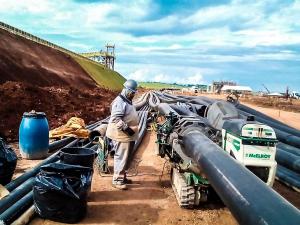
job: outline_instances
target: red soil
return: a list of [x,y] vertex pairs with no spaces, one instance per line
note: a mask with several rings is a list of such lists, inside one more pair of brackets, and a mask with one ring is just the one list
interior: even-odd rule
[[87,124],[91,122],[99,120],[107,116],[109,113],[110,102],[114,99],[117,93],[107,90],[96,88],[89,90],[81,90],[69,87],[37,87],[22,83],[12,82],[6,82],[0,86],[0,136],[5,136],[10,141],[17,140],[18,136],[18,129],[24,112],[33,110],[46,112],[50,128],[54,128],[67,122],[67,120],[73,116],[76,116],[84,119]]
[[96,86],[95,82],[90,77],[73,58],[66,54],[46,46],[44,46],[26,39],[10,33],[4,30],[0,29],[0,84],[9,81],[24,82],[39,86],[51,86],[56,85],[73,86],[77,88],[91,88]]
[[86,124],[106,117],[109,113],[110,103],[118,93],[97,87],[96,83],[92,80],[88,74],[81,68],[79,64],[68,55],[49,47],[38,44],[0,29],[0,136],[4,136],[10,141],[14,141],[18,139],[18,131],[23,113],[33,110],[46,112],[50,128],[54,128],[63,124],[72,116],[76,116],[84,119]]

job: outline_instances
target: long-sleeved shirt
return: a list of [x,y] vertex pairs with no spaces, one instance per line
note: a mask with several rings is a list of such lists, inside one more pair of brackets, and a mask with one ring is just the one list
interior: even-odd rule
[[[127,99],[123,96],[120,95],[116,97],[116,99],[112,102],[111,107],[111,115],[106,133],[106,136],[116,141],[122,141],[124,142],[133,141],[137,140],[138,136],[138,115],[135,108],[128,99]],[[130,136],[122,131],[128,127],[130,127],[136,133],[132,136]]]

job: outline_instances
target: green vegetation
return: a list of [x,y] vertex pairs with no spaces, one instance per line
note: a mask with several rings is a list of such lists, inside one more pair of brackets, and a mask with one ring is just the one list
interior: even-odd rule
[[139,86],[148,89],[156,89],[171,88],[180,89],[185,88],[189,88],[193,86],[195,86],[199,89],[202,90],[206,90],[207,86],[208,85],[204,85],[198,84],[200,85],[194,85],[190,84],[184,85],[175,83],[171,84],[170,83],[152,82],[139,82]]
[[149,89],[158,89],[169,88],[173,88],[180,89],[185,87],[187,86],[176,84],[177,83],[171,84],[167,83],[153,82],[138,82],[140,87],[146,88]]
[[123,86],[123,84],[126,80],[125,78],[115,71],[106,68],[102,65],[98,63],[76,56],[72,55],[72,56],[80,65],[92,78],[98,85],[112,90],[121,90]]

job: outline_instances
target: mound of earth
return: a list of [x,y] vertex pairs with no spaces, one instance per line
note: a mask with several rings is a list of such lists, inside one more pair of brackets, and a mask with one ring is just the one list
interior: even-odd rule
[[4,30],[0,29],[0,84],[9,81],[24,82],[38,86],[72,86],[78,88],[92,88],[96,86],[95,82],[77,62],[70,56],[64,53],[46,46],[39,44],[8,32]]
[[79,117],[85,120],[86,124],[100,120],[109,115],[110,104],[117,94],[116,92],[96,87],[88,90],[79,89],[63,86],[39,87],[24,83],[18,82],[12,82],[8,81],[0,85],[0,101],[1,105],[0,110],[0,136],[5,136],[10,141],[18,140],[18,129],[24,112],[27,112],[32,110],[45,112],[51,129],[64,124],[73,116]]

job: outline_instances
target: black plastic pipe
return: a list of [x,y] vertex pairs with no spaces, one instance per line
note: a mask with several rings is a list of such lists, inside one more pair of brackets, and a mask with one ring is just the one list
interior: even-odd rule
[[156,95],[157,94],[155,94],[152,92],[150,92],[150,96],[148,101],[149,105],[152,109],[156,110],[158,105],[160,102]]
[[89,148],[93,146],[94,144],[92,141],[90,142],[89,142],[85,145],[81,147],[85,148]]
[[281,130],[274,128],[273,128],[275,132],[277,137],[280,141],[293,146],[299,148],[300,148],[300,137],[293,135]]
[[290,145],[285,144],[281,142],[279,142],[276,146],[276,148],[281,150],[284,151],[288,152],[295,155],[300,156],[300,149]]
[[[49,144],[49,153],[51,153],[65,146],[75,140],[75,138],[73,137],[67,137],[65,138],[64,138],[60,140],[55,141]],[[105,120],[104,118],[104,120],[96,122],[85,127],[88,129],[91,129],[98,125],[100,123]]]
[[[300,137],[294,135],[286,132],[282,130],[276,128],[270,125],[269,125],[267,121],[263,122],[262,119],[260,122],[258,117],[255,117],[255,120],[262,123],[266,124],[272,127],[274,130],[276,134],[277,139],[289,145],[295,146],[300,148]],[[244,116],[252,116],[254,115],[249,113],[241,110],[239,110],[239,113]]]
[[11,224],[14,221],[28,209],[33,203],[33,191],[31,191],[28,193],[22,198],[0,215],[0,224],[7,225]]
[[[58,160],[59,160],[59,152],[57,152],[47,158],[43,161],[33,168],[15,179],[5,186],[6,189],[11,192],[13,190],[30,178],[36,175],[39,171],[41,166],[54,162]],[[66,146],[64,147],[70,147],[75,146],[75,144],[80,140],[78,139],[77,139],[73,141]]]
[[160,103],[158,106],[158,110],[161,115],[169,115],[171,112],[175,114],[175,115],[179,115],[175,110],[171,108],[169,104],[165,103]]
[[165,96],[163,93],[159,92],[157,94],[156,92],[158,99],[159,99],[161,103],[175,103],[179,101],[179,99],[175,98],[170,98]]
[[300,173],[300,156],[297,156],[291,153],[281,150],[282,149],[277,149],[276,154],[276,158],[275,156],[277,163],[278,163],[283,166],[295,172]]
[[238,104],[234,106],[238,107],[237,108],[247,113],[251,114],[255,116],[257,121],[264,123],[272,127],[280,130],[293,135],[300,137],[300,131],[285,124],[266,115],[251,108],[241,104]]
[[36,175],[39,171],[41,166],[57,161],[59,159],[58,154],[60,152],[57,152],[55,153],[43,161],[32,169],[23,174],[15,179],[5,186],[6,189],[11,192],[11,191],[15,189],[24,182],[30,178]]
[[145,94],[144,94],[141,99],[141,100],[133,104],[137,110],[140,110],[144,105],[148,103],[148,99],[150,94],[149,92]]
[[2,213],[10,207],[16,202],[30,191],[31,191],[34,183],[34,178],[30,178],[15,189],[7,196],[0,200],[0,214]]
[[194,162],[203,170],[214,189],[239,223],[245,225],[298,225],[300,221],[300,211],[269,187],[252,173],[223,151],[218,145],[214,143],[207,137],[203,133],[194,131],[188,133],[183,136],[183,142],[185,154],[193,159]]
[[55,151],[61,148],[75,140],[76,139],[72,137],[68,137],[66,138],[65,138],[61,140],[56,141],[49,144],[49,150],[48,152],[50,153]]
[[289,186],[295,189],[299,192],[300,190],[300,174],[290,170],[289,169],[284,167],[285,166],[277,165],[276,177],[281,181],[288,185]]
[[170,107],[174,110],[179,114],[185,116],[198,117],[198,115],[189,110],[184,107],[179,106],[174,104],[170,104]]
[[135,143],[134,149],[133,150],[133,154],[132,152],[131,156],[132,158],[135,153],[137,149],[141,143],[145,134],[147,130],[147,118],[148,112],[146,111],[144,111],[141,116],[141,123],[139,125],[139,134],[138,139]]

